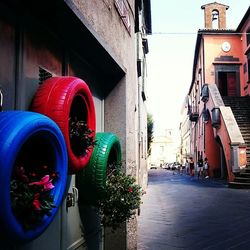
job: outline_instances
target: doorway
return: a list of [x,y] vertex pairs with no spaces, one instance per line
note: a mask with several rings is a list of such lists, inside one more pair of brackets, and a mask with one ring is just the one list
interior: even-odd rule
[[232,96],[230,97],[236,96],[240,96],[240,66],[238,65],[233,65],[227,64],[229,65],[215,65],[215,82],[218,88],[221,95],[222,96]]
[[236,76],[236,72],[218,72],[218,87],[220,92],[222,96],[237,96],[237,90],[236,86],[237,86]]
[[216,139],[217,144],[218,142],[219,147],[219,151],[220,163],[219,161],[220,167],[216,169],[215,176],[216,177],[222,178],[223,179],[227,179],[228,175],[228,172],[226,163],[226,159],[224,150],[223,145],[221,141],[220,137],[217,136]]

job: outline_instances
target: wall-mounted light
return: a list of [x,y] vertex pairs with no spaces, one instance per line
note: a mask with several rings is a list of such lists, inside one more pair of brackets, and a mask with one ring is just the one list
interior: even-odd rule
[[212,112],[212,126],[215,128],[220,128],[221,124],[220,113],[220,109],[218,107],[214,107],[216,108],[213,108],[211,112]]
[[209,93],[208,84],[204,84],[201,91],[201,99],[203,102],[207,102],[209,98]]

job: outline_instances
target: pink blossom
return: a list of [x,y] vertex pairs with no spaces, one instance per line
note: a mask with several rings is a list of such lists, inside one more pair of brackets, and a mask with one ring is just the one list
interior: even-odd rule
[[54,185],[52,183],[52,179],[48,179],[51,177],[49,175],[45,175],[40,181],[29,183],[30,187],[32,185],[39,185],[43,186],[44,191],[50,190],[54,188]]
[[40,210],[41,209],[40,206],[41,208],[41,203],[38,198],[40,197],[40,194],[38,193],[34,195],[34,199],[32,203],[34,207],[35,210]]

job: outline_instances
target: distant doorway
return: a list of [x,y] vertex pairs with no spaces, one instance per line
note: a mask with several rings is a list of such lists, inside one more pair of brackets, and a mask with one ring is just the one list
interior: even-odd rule
[[222,96],[240,96],[240,66],[238,65],[233,65],[230,64],[226,65],[215,65],[215,82],[218,88],[221,95]]
[[218,87],[220,92],[222,96],[237,96],[237,86],[236,73],[234,72],[218,72]]

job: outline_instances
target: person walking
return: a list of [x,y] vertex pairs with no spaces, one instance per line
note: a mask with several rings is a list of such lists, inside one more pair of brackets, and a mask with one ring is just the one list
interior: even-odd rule
[[189,164],[188,159],[186,159],[185,166],[185,170],[187,175],[189,175]]
[[205,178],[209,178],[209,173],[208,169],[209,169],[208,159],[209,158],[205,157],[204,162],[204,170]]
[[194,174],[194,162],[192,157],[190,157],[189,166],[190,174],[193,178]]
[[203,161],[201,157],[199,157],[197,164],[197,170],[198,174],[197,172],[198,178],[199,179],[200,177],[203,178]]

